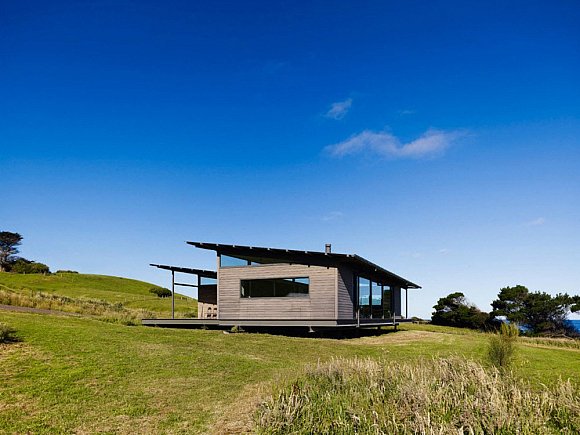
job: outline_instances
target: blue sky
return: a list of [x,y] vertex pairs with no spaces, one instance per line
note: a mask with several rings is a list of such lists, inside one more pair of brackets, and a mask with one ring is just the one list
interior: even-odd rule
[[580,9],[578,1],[522,2],[272,2],[39,2],[4,2],[0,7],[0,228],[24,234],[23,255],[59,268],[132,277],[167,285],[169,276],[146,265],[151,262],[215,268],[214,256],[183,244],[190,240],[321,250],[330,241],[335,252],[357,253],[424,286],[423,290],[410,293],[410,314],[428,317],[436,300],[452,291],[462,291],[484,311],[502,286],[522,284],[533,290],[580,292]]

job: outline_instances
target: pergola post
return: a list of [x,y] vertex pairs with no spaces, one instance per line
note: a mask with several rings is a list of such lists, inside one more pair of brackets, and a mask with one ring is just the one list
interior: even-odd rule
[[171,274],[172,272],[172,319],[176,318],[175,317],[175,273],[172,269]]

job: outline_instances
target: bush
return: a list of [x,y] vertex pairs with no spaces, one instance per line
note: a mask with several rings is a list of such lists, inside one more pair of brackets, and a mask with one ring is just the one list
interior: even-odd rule
[[78,272],[77,271],[67,270],[58,270],[54,273],[59,274],[78,274]]
[[379,361],[368,359],[337,359],[310,369],[300,378],[273,393],[272,397],[260,406],[255,415],[256,432],[260,434],[290,433],[297,434],[321,433],[362,434],[541,434],[580,433],[580,390],[569,381],[560,381],[539,391],[535,390],[526,382],[510,376],[501,376],[496,368],[486,369],[478,363],[460,358],[450,358],[405,362]]
[[18,339],[16,335],[16,330],[12,327],[8,325],[5,323],[0,322],[0,343],[16,342]]
[[10,265],[10,272],[20,274],[46,274],[50,273],[49,267],[44,264],[31,261],[21,258],[20,258]]
[[504,370],[510,367],[514,359],[516,348],[516,344],[519,334],[519,328],[516,323],[502,323],[498,332],[490,337],[488,352],[488,358],[491,364],[500,369]]
[[170,289],[158,287],[154,287],[149,290],[149,292],[154,294],[161,298],[171,297],[172,293]]
[[474,305],[468,302],[463,293],[459,292],[454,292],[445,297],[439,299],[436,305],[434,306],[435,312],[433,312],[431,321],[434,325],[458,327],[461,328],[480,329],[481,330],[485,328],[488,316],[487,313],[481,311]]

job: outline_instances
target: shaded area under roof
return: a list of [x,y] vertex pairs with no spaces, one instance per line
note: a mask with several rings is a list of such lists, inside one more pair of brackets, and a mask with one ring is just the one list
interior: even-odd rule
[[217,279],[217,272],[215,271],[206,270],[189,268],[175,266],[165,265],[154,264],[150,264],[150,266],[156,267],[161,269],[168,270],[175,272],[197,275],[201,277]]
[[356,273],[386,285],[397,285],[403,288],[414,289],[420,289],[420,286],[385,269],[355,254],[330,253],[313,251],[308,251],[274,248],[219,244],[187,241],[187,243],[198,248],[216,251],[217,253],[254,259],[259,262],[260,259],[269,260],[264,262],[273,262],[272,260],[288,263],[332,267],[346,266],[352,269]]

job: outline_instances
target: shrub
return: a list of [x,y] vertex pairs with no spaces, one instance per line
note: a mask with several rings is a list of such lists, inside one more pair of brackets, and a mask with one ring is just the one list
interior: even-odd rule
[[59,274],[78,274],[78,272],[77,271],[67,270],[58,270],[54,273]]
[[172,293],[170,289],[158,287],[154,287],[149,290],[149,292],[154,294],[161,298],[170,297],[171,297]]
[[580,433],[580,390],[568,381],[559,381],[556,385],[536,391],[526,382],[510,376],[501,376],[497,368],[486,369],[476,362],[458,358],[451,358],[402,363],[367,359],[336,359],[309,369],[303,376],[277,391],[257,409],[255,416],[256,432],[266,434],[283,433],[306,434],[311,433],[412,434],[416,433],[431,434],[541,434]]
[[12,273],[23,274],[46,274],[50,273],[49,267],[43,263],[39,263],[31,261],[21,258],[20,258],[10,265],[10,270]]
[[5,323],[0,322],[0,343],[5,343],[18,341],[18,339],[16,335],[16,330],[12,327],[8,325]]
[[519,328],[516,323],[501,323],[501,325],[497,333],[493,334],[489,339],[488,358],[492,365],[500,369],[508,369],[511,365],[515,356],[516,344],[519,334]]

